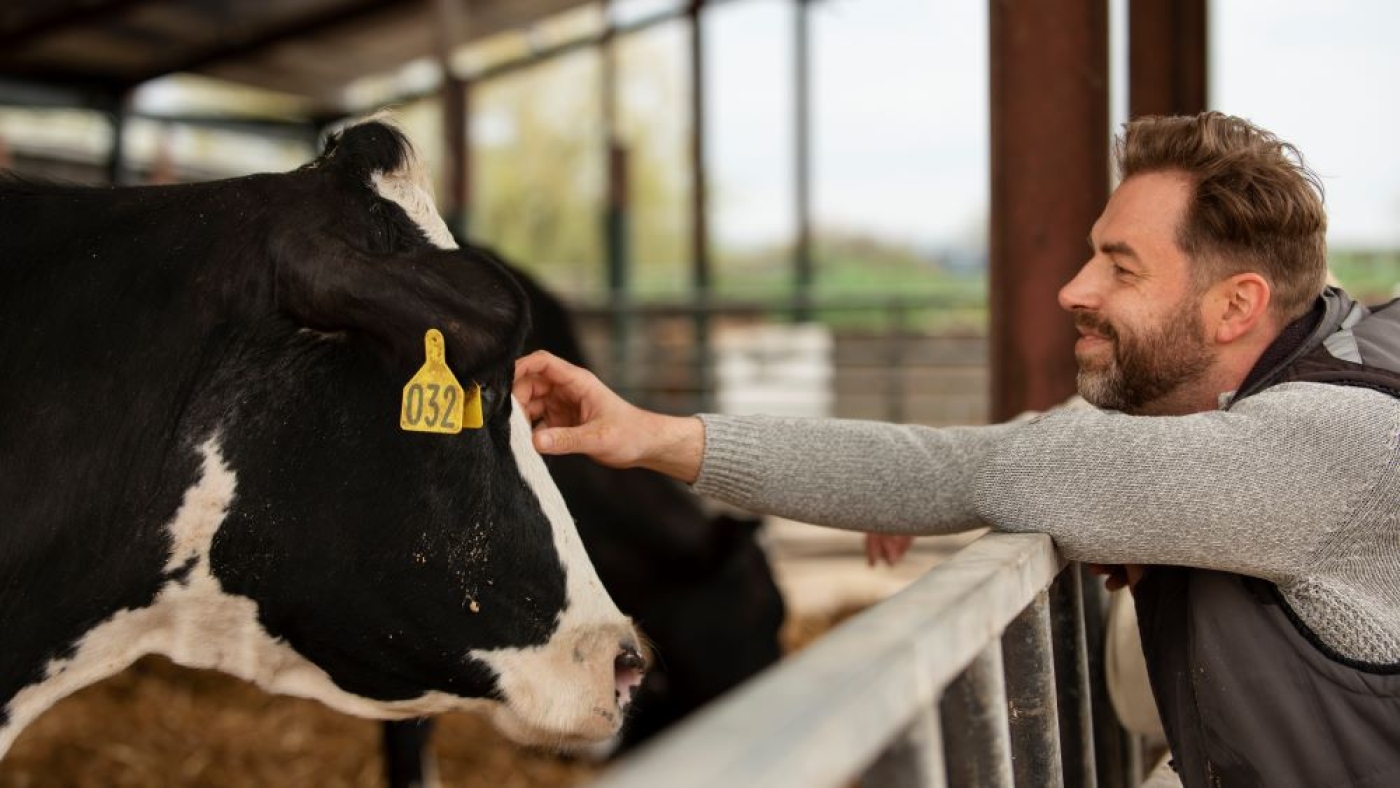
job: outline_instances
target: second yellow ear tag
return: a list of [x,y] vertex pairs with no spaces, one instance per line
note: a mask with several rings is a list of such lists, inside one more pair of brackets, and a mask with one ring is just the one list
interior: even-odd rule
[[480,428],[483,423],[479,385],[474,384],[469,391],[465,391],[445,363],[445,340],[438,329],[428,329],[424,338],[426,359],[424,364],[403,389],[400,417],[400,428],[409,431],[449,434],[457,434],[464,428],[473,429]]

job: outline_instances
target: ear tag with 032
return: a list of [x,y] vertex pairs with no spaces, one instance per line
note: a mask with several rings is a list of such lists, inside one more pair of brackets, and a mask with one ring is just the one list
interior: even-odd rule
[[464,390],[445,362],[445,342],[440,330],[433,328],[427,331],[424,338],[426,360],[424,364],[404,387],[400,413],[400,427],[407,431],[447,434],[458,434],[463,428],[474,429],[482,427],[483,419],[479,385],[474,383],[470,390]]

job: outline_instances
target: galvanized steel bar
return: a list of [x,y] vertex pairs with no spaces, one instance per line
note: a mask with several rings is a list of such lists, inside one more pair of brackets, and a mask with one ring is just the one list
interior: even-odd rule
[[1042,590],[1035,599],[1008,627],[1002,638],[1013,764],[1016,785],[1022,788],[1060,788],[1063,784],[1060,766],[1061,754],[1048,593]]
[[1055,664],[1055,675],[1063,781],[1063,785],[1077,788],[1097,788],[1090,688],[1083,618],[1083,600],[1080,564],[1072,564],[1056,578],[1048,591]]
[[862,776],[859,783],[862,788],[947,788],[946,765],[939,716],[935,707],[930,705],[919,712],[914,720],[890,745]]
[[[1002,683],[998,641],[1003,630],[1052,580],[1064,564],[1044,534],[989,534],[979,539],[899,593],[851,619],[774,670],[756,677],[744,690],[713,703],[608,771],[596,785],[600,788],[680,788],[761,786],[765,788],[843,786],[878,758],[921,712],[972,662],[983,663],[968,688]],[[997,699],[990,713],[1000,717],[1002,743],[996,752],[1010,753],[1004,690],[994,690]],[[1005,767],[1005,785],[1011,785],[1009,761]],[[972,785],[949,779],[949,785]],[[942,728],[951,731],[946,716]]]
[[1087,663],[1091,701],[1096,772],[1100,788],[1126,788],[1137,785],[1140,775],[1131,774],[1130,741],[1127,732],[1119,723],[1109,697],[1106,679],[1105,662],[1107,592],[1101,579],[1090,574],[1082,574],[1083,598],[1082,620],[1084,625]]
[[955,786],[977,786],[981,788],[1012,788],[1014,784],[1005,687],[1000,642],[994,639],[946,689],[939,705],[944,736],[948,782]]

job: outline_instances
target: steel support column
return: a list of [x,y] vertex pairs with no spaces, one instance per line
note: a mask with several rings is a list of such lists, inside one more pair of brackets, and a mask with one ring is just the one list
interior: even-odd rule
[[127,172],[126,149],[126,134],[130,116],[129,97],[124,95],[110,109],[107,116],[111,130],[111,142],[106,167],[107,180],[110,185],[116,186],[125,184]]
[[444,73],[441,105],[443,114],[445,183],[445,191],[442,209],[449,228],[460,238],[468,238],[470,233],[471,190],[470,95],[470,82],[449,73]]
[[452,67],[452,56],[465,28],[465,5],[455,0],[436,0],[435,7],[437,22],[435,41],[437,58],[441,72],[442,149],[444,158],[445,180],[441,209],[450,230],[461,239],[467,237],[468,194],[469,134],[468,121],[468,85],[464,80],[456,76]]
[[701,409],[710,409],[713,401],[712,368],[709,357],[711,344],[710,332],[711,315],[708,309],[712,292],[712,277],[709,245],[707,181],[705,155],[705,101],[703,17],[704,0],[690,0],[689,17],[691,68],[691,112],[692,126],[691,149],[692,201],[692,260],[693,266],[692,287],[693,299],[700,308],[696,310],[694,329],[694,365]]
[[795,300],[794,319],[799,322],[812,319],[811,308],[812,290],[815,279],[811,245],[810,116],[810,83],[808,7],[810,0],[795,0],[794,47],[794,88],[795,106],[794,129],[795,133],[794,160],[796,211],[796,237],[794,247],[794,280]]
[[1208,77],[1207,0],[1133,0],[1129,5],[1129,116],[1195,114],[1208,109]]
[[1075,391],[1074,328],[1057,304],[1056,295],[1087,257],[1086,236],[1108,197],[1108,0],[992,0],[990,7],[991,172],[990,267],[992,417],[1000,421],[1028,409],[1047,409]]
[[628,151],[618,130],[619,120],[617,89],[617,56],[616,29],[609,0],[603,0],[602,9],[606,27],[600,45],[600,92],[606,176],[603,224],[608,295],[611,308],[611,383],[618,392],[628,396],[632,388],[628,353],[633,325],[629,309],[630,300],[629,217],[629,192]]

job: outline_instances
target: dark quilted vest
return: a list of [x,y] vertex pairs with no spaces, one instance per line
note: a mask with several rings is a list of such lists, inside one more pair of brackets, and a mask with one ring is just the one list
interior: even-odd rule
[[[1176,767],[1186,788],[1205,786],[1321,787],[1326,786],[1400,786],[1400,665],[1361,664],[1333,652],[1300,621],[1272,583],[1237,575],[1189,568],[1155,566],[1133,589],[1154,694],[1161,712]],[[1312,313],[1291,325],[1267,351],[1241,387],[1235,401],[1286,381],[1307,381],[1372,388],[1400,398],[1400,299],[1371,313],[1337,290],[1328,290]]]

